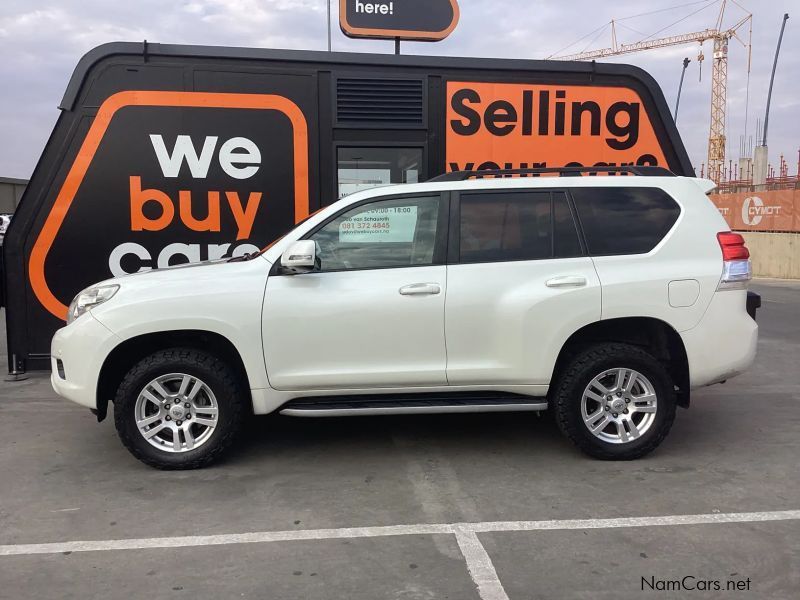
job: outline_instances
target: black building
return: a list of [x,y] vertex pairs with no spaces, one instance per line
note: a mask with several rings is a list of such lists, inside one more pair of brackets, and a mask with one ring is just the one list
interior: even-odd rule
[[421,181],[450,170],[575,165],[661,165],[686,176],[694,174],[659,87],[644,71],[627,65],[284,51],[113,42],[90,51],[78,64],[61,103],[61,114],[4,239],[4,280],[11,370],[48,369],[50,337],[64,322],[67,304],[80,289],[105,278],[183,263],[238,255],[268,244],[308,214],[348,193],[375,185]]

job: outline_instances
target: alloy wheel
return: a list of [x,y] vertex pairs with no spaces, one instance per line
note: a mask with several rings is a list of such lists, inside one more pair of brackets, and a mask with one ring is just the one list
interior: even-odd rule
[[647,432],[654,423],[657,410],[657,396],[653,385],[648,378],[638,371],[626,368],[612,368],[604,371],[592,379],[583,392],[581,403],[582,419],[589,431],[596,437],[608,443],[623,444],[635,441]]
[[154,378],[140,391],[135,404],[135,418],[138,431],[149,444],[163,451],[175,453],[187,452],[203,445],[212,435],[217,426],[219,409],[215,395],[207,384],[197,377],[182,373],[171,373]]

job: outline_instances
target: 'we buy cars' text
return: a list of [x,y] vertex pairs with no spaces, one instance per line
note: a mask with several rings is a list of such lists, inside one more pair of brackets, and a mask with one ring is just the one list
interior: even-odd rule
[[[129,179],[130,203],[130,231],[162,231],[178,220],[188,229],[198,232],[222,232],[222,211],[230,212],[236,227],[235,240],[249,239],[263,193],[256,190],[243,195],[236,191],[207,191],[204,203],[189,190],[179,190],[176,197],[154,187],[143,187],[141,176],[131,175]],[[220,143],[218,136],[206,136],[199,151],[189,135],[178,135],[171,151],[167,146],[162,135],[152,133],[149,137],[159,166],[164,177],[168,179],[177,178],[185,162],[193,179],[205,179],[215,156],[224,174],[236,180],[250,179],[260,169],[261,155],[259,148],[252,140],[244,137],[234,137]],[[170,243],[155,258],[143,245],[133,242],[125,242],[116,247],[109,256],[109,268],[115,276],[156,268],[163,268],[172,264],[175,257],[181,257],[180,262],[198,262],[202,259],[214,260],[228,255],[238,256],[259,250],[256,245],[244,243],[238,245],[230,252],[231,243],[207,243],[205,250],[206,256],[201,256],[200,244]],[[123,258],[138,257],[138,267],[132,270],[123,268]]]

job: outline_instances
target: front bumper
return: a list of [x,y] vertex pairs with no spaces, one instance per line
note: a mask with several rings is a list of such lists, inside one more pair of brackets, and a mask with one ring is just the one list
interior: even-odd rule
[[[101,369],[106,357],[121,341],[118,337],[93,317],[90,311],[71,324],[58,330],[54,335],[51,345],[51,384],[55,392],[61,396],[88,408],[97,410],[97,385]],[[63,366],[63,377],[58,367],[59,359]]]

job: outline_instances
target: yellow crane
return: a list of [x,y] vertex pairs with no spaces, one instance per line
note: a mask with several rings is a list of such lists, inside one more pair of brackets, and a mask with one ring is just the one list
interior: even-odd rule
[[[731,27],[723,28],[723,22],[727,0],[721,0],[716,26],[704,30],[659,38],[651,39],[654,34],[634,43],[626,44],[617,42],[617,21],[613,20],[609,23],[611,32],[611,46],[606,48],[584,51],[572,54],[547,57],[552,60],[574,61],[591,60],[695,42],[701,43],[713,39],[711,108],[710,131],[708,143],[707,176],[717,182],[720,181],[725,159],[726,137],[725,133],[728,45],[729,39],[736,38],[748,51],[748,74],[750,69],[751,42],[752,36],[752,14],[748,12],[736,0],[730,0],[747,14]],[[750,24],[750,34],[746,44],[736,32],[746,24]],[[660,32],[689,17],[689,15],[659,30]],[[663,9],[634,16],[638,17],[670,9]],[[710,1],[692,15],[712,5]],[[698,59],[701,63],[704,58],[701,47]]]

